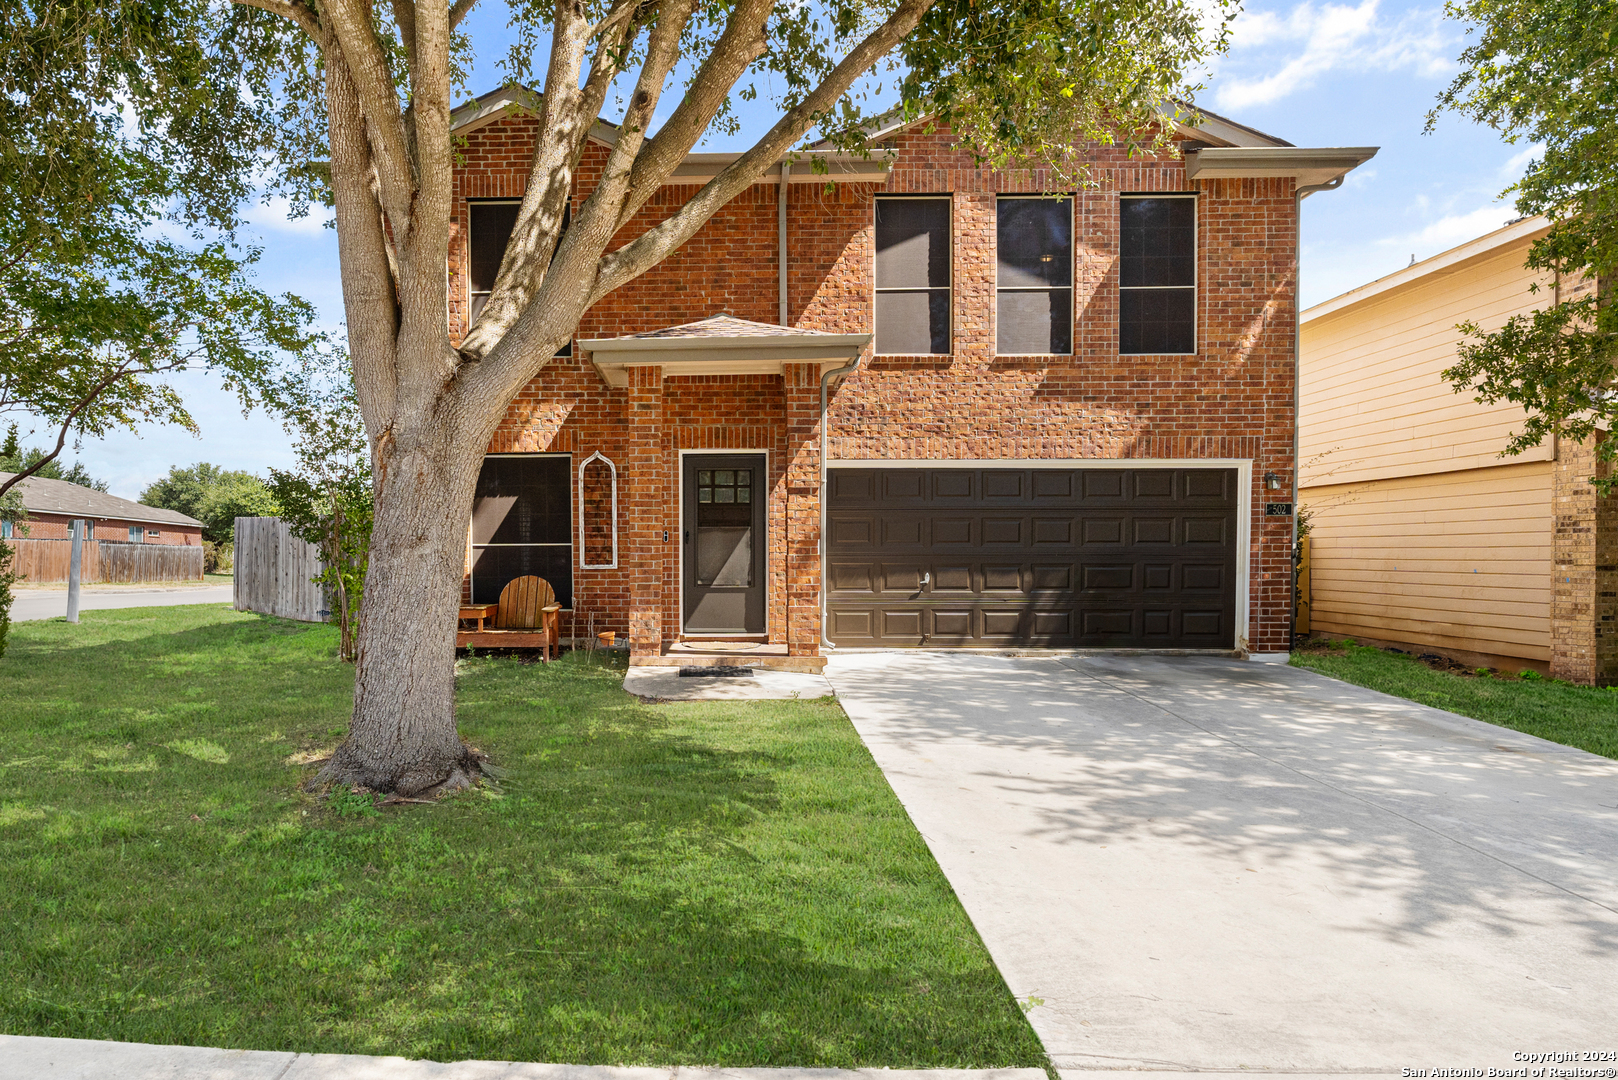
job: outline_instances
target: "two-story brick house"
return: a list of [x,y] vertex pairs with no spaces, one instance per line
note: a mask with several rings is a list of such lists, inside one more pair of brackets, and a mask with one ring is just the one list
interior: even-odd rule
[[[467,592],[488,603],[513,576],[533,572],[552,582],[579,635],[587,625],[629,633],[636,662],[668,663],[708,642],[749,642],[793,665],[813,667],[828,647],[1114,646],[1284,654],[1290,642],[1296,393],[1295,280],[1299,188],[1335,184],[1373,149],[1301,149],[1227,121],[1211,119],[1177,130],[1183,156],[1131,160],[1117,147],[1091,146],[1093,187],[1054,195],[1041,171],[990,172],[923,123],[876,134],[884,153],[776,167],[664,263],[590,309],[575,341],[520,393],[489,447],[469,533]],[[520,91],[496,91],[456,112],[456,133],[464,138],[451,255],[451,329],[458,334],[491,285],[523,191],[535,128]],[[732,155],[692,155],[624,232],[633,236],[678,207]],[[598,123],[580,169],[573,200],[588,196],[615,133]]]

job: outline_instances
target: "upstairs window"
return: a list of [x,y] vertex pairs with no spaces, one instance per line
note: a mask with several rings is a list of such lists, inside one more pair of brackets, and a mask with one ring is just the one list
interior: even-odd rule
[[[469,203],[468,283],[470,300],[468,326],[477,319],[492,292],[498,272],[516,222],[521,200],[476,200]],[[571,356],[571,339],[554,355]],[[567,228],[570,218],[570,206],[565,206],[563,217],[563,232]]]
[[1071,354],[1072,350],[1072,202],[1071,198],[1023,197],[997,199],[997,254],[996,353],[1003,355]]
[[951,200],[947,197],[883,197],[875,201],[875,285],[874,308],[875,352],[880,355],[948,354],[950,350],[951,279],[950,234]]
[[1178,196],[1128,196],[1121,198],[1119,349],[1120,354],[1190,354],[1196,352],[1196,196]]

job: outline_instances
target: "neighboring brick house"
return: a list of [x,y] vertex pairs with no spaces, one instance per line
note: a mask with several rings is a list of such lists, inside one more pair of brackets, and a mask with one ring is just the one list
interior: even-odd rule
[[[1302,149],[1213,117],[1201,129],[1178,128],[1184,157],[1132,160],[1116,147],[1090,147],[1095,187],[1050,198],[1044,172],[992,173],[922,124],[877,133],[886,156],[824,155],[828,173],[777,166],[667,260],[587,311],[576,340],[519,394],[490,445],[470,527],[468,596],[487,603],[520,572],[549,578],[581,635],[587,624],[628,633],[636,662],[669,662],[709,641],[750,641],[814,667],[826,646],[1109,646],[1284,653],[1290,647],[1297,188],[1333,184],[1374,150]],[[457,336],[491,284],[523,190],[536,127],[519,91],[496,91],[455,113],[463,144],[451,254],[451,330]],[[624,232],[633,236],[680,206],[733,155],[693,154]],[[573,202],[589,194],[615,132],[599,123],[580,167]]]
[[[30,539],[71,539],[70,524],[74,518],[87,521],[86,540],[201,546],[201,522],[178,512],[148,506],[66,481],[29,477],[20,482],[13,490],[19,493],[28,515],[27,534]],[[0,472],[0,484],[16,474]]]
[[1511,402],[1482,405],[1470,394],[1456,394],[1441,373],[1457,361],[1458,324],[1470,319],[1489,331],[1547,304],[1588,295],[1594,282],[1530,270],[1524,265],[1531,246],[1551,229],[1547,218],[1525,218],[1303,311],[1301,356],[1302,502],[1312,512],[1310,621],[1311,631],[1445,655],[1470,665],[1537,669],[1570,681],[1600,685],[1618,682],[1618,633],[1610,628],[1618,609],[1618,511],[1587,480],[1596,470],[1592,445],[1553,439],[1512,458],[1500,456],[1525,414]]

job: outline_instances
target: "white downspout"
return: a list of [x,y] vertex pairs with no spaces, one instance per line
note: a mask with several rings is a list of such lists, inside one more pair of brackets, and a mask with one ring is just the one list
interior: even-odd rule
[[1295,239],[1293,373],[1293,465],[1291,486],[1293,531],[1289,577],[1289,586],[1292,590],[1287,651],[1292,651],[1296,637],[1297,596],[1296,591],[1299,498],[1300,464],[1299,455],[1301,450],[1299,421],[1301,372],[1300,338],[1301,334],[1301,203],[1308,195],[1337,189],[1344,183],[1346,173],[1324,184],[1304,186],[1295,189]]
[[780,168],[780,178],[778,198],[778,296],[779,311],[778,322],[783,327],[789,325],[788,264],[787,226],[788,189],[791,167],[790,162],[782,161]]

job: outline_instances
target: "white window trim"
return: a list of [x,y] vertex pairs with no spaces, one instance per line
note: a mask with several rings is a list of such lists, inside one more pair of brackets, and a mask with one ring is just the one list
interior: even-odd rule
[[[995,264],[995,312],[994,317],[995,355],[1011,357],[1036,356],[1076,356],[1077,324],[1077,311],[1074,303],[1075,291],[1077,250],[1076,223],[1076,200],[1070,192],[1059,196],[1011,193],[996,195]],[[1056,198],[1064,199],[1068,204],[1070,256],[1070,278],[1068,286],[1025,286],[1001,287],[998,281],[998,210],[1001,203],[1015,199],[1040,200]],[[1069,350],[1065,353],[1007,353],[999,351],[998,328],[998,300],[1000,292],[1047,292],[1064,288],[1069,292]]]
[[876,204],[885,201],[941,201],[946,203],[948,211],[946,234],[949,246],[949,278],[945,289],[949,299],[948,339],[946,351],[939,353],[898,353],[888,354],[872,352],[874,356],[953,356],[955,307],[954,302],[954,204],[953,193],[928,194],[910,194],[878,195],[873,198],[871,265],[872,295],[872,348],[875,349],[876,333],[875,297],[878,292],[898,292],[915,291],[914,287],[895,287],[881,288],[876,285]]
[[[1126,287],[1119,285],[1120,301],[1123,292],[1165,291],[1191,289],[1193,300],[1193,335],[1192,348],[1189,352],[1177,353],[1146,352],[1140,353],[1124,353],[1119,340],[1119,356],[1194,356],[1200,353],[1200,208],[1196,201],[1199,197],[1197,193],[1174,192],[1155,193],[1149,192],[1136,192],[1120,195],[1119,217],[1121,222],[1122,202],[1126,200],[1155,199],[1190,199],[1193,203],[1193,280],[1190,286],[1142,286]],[[1121,337],[1122,319],[1120,302],[1117,335]]]

